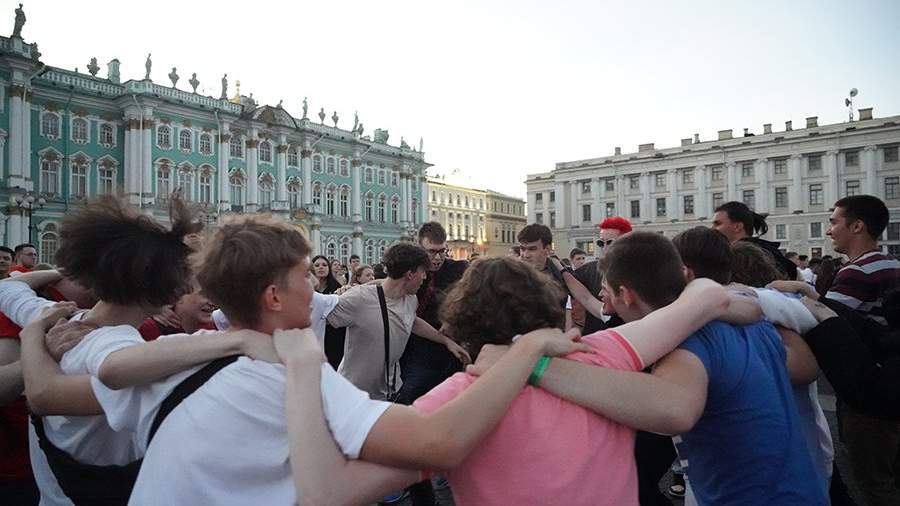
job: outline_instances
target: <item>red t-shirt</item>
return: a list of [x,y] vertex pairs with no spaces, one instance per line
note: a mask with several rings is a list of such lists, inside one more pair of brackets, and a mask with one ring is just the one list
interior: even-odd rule
[[33,269],[25,267],[24,265],[20,264],[16,264],[11,267],[9,271],[10,273],[15,272],[27,273],[33,271]]

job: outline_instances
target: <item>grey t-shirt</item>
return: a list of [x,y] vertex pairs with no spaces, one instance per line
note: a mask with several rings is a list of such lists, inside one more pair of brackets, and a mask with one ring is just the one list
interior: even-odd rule
[[[354,287],[342,294],[337,305],[327,318],[328,323],[335,327],[347,327],[344,356],[337,371],[357,387],[367,392],[372,399],[381,400],[388,398],[389,391],[385,373],[383,321],[376,286],[367,284]],[[401,385],[399,361],[408,341],[416,315],[418,301],[416,295],[406,295],[397,299],[386,298],[390,333],[390,352],[388,377],[395,377],[395,390],[399,390]]]

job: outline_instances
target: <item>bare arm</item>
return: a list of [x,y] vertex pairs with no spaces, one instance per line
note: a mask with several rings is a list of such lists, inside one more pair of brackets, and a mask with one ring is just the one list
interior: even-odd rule
[[4,406],[9,402],[15,399],[23,393],[24,389],[24,381],[22,377],[22,372],[20,359],[20,346],[17,340],[6,338],[0,338],[0,372],[0,406]]
[[[25,386],[25,394],[32,412],[40,416],[51,415],[90,416],[104,414],[93,393],[89,375],[68,376],[64,374],[60,367],[47,352],[44,342],[44,335],[52,317],[61,317],[65,312],[48,310],[50,318],[40,318],[20,331],[22,368]],[[70,312],[75,309],[72,303],[61,303],[53,307],[68,307]]]
[[[285,359],[286,370],[285,403],[287,428],[292,472],[300,503],[306,505],[328,505],[361,504],[417,481],[419,476],[418,472],[382,466],[363,461],[346,459],[336,444],[324,418],[324,409],[320,392],[322,353],[317,347],[314,336],[302,341],[303,337],[288,333],[275,332],[276,345]],[[302,347],[301,353],[294,352],[291,347]]]
[[707,378],[705,368],[696,356],[684,350],[676,350],[659,361],[652,374],[611,369],[567,360],[554,359],[542,377],[540,386],[560,397],[580,405],[619,423],[641,430],[665,434],[683,433],[692,428],[702,413],[706,402]]
[[733,290],[729,287],[727,291],[729,302],[728,306],[724,312],[720,317],[721,320],[734,325],[748,325],[759,321],[763,316],[760,304],[758,302],[755,291],[748,289],[750,291],[737,291]]
[[778,326],[780,327],[776,327],[780,334],[786,351],[786,366],[791,383],[796,386],[808,385],[817,379],[818,373],[818,364],[814,355],[809,347],[799,334],[791,330]]
[[36,290],[51,283],[53,283],[62,279],[62,275],[57,270],[45,270],[41,271],[34,271],[21,274],[17,276],[3,279],[0,283],[15,282],[19,282],[27,284],[32,290]]

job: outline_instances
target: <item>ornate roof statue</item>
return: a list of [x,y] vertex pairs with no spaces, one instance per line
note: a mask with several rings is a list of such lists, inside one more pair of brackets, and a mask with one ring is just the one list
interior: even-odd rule
[[410,147],[403,137],[401,135],[401,140],[400,147],[403,149],[410,149]]
[[191,85],[193,89],[193,93],[195,93],[196,95],[197,89],[197,88],[200,84],[196,73],[193,73],[191,79],[189,80],[189,84]]
[[97,59],[96,57],[92,57],[87,67],[88,70],[91,75],[92,76],[96,76],[99,70],[99,67],[97,63]]
[[228,85],[227,74],[228,73],[224,74],[221,80],[221,85],[222,89],[221,91],[220,100],[226,100],[227,98],[227,91]]
[[326,114],[324,110],[324,108],[323,106],[318,114],[318,115],[320,119],[320,124],[324,124],[324,121],[326,117]]
[[145,80],[150,80],[151,69],[152,67],[151,53],[148,53],[147,60],[146,58],[145,65]]
[[301,119],[307,119],[308,106],[307,97],[304,97],[303,101],[302,110],[303,114]]
[[21,38],[21,31],[26,21],[26,17],[22,8],[23,4],[20,3],[18,8],[15,10],[15,14],[14,31],[12,35],[13,38]]
[[377,129],[374,131],[373,138],[374,142],[382,144],[387,144],[389,138],[389,134],[388,130],[382,129]]
[[419,142],[418,150],[420,153],[423,152],[423,139],[421,136]]
[[168,75],[173,85],[173,87],[177,87],[177,83],[179,79],[179,76],[178,76],[176,67],[173,67],[171,72]]
[[354,122],[353,127],[351,131],[352,133],[356,133],[357,128],[359,124],[358,111],[354,111]]
[[332,116],[331,118],[334,124],[335,128],[337,128],[339,118],[336,111],[334,111]]
[[357,136],[358,134],[361,138],[363,136],[364,128],[363,123],[359,123],[357,131]]

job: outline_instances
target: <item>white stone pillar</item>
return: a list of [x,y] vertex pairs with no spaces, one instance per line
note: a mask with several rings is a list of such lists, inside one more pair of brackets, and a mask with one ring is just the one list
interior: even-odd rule
[[652,206],[650,192],[650,179],[651,175],[648,171],[640,175],[641,205],[641,214],[640,218],[642,222],[647,222],[652,221]]
[[828,150],[823,157],[823,166],[826,179],[824,186],[824,191],[825,205],[826,209],[830,208],[839,197],[840,193],[839,185],[840,183],[837,171],[837,160],[838,150]]
[[667,201],[667,214],[670,221],[680,220],[684,218],[684,214],[678,201],[677,178],[677,169],[669,169],[667,172],[667,188],[668,192]]
[[135,178],[132,170],[133,156],[131,151],[132,145],[131,119],[126,119],[124,126],[124,143],[123,152],[124,158],[123,162],[124,190],[129,201],[131,203],[134,198],[139,198],[139,189],[135,191]]
[[257,212],[259,199],[258,198],[258,146],[259,142],[256,129],[250,129],[246,145],[247,189],[247,195],[245,211],[250,213]]
[[630,210],[626,211],[626,200],[625,175],[618,175],[615,180],[616,202],[616,215],[630,219]]
[[[10,124],[9,131],[10,139],[8,188],[25,187],[24,174],[23,170],[24,162],[22,158],[24,141],[24,136],[31,134],[22,128],[23,106],[23,99],[25,92],[25,87],[20,84],[15,84],[10,87]],[[60,125],[60,131],[62,131],[62,125]],[[13,227],[10,223],[9,227]]]
[[736,162],[729,162],[726,164],[727,174],[727,201],[734,201],[738,200],[737,191],[737,187]]
[[789,173],[792,181],[791,185],[789,202],[790,208],[795,214],[803,211],[805,206],[803,196],[802,173],[802,155],[798,154],[794,154],[789,158],[788,163]]
[[311,235],[312,249],[313,251],[312,256],[322,254],[323,250],[321,243],[321,224],[320,220],[317,216],[313,217],[311,225]]
[[410,204],[410,190],[408,166],[402,165],[399,174],[400,190],[400,199],[399,220],[401,227],[405,230],[408,224],[409,219],[408,219]]
[[758,188],[756,198],[756,212],[761,213],[768,213],[769,209],[769,161],[765,158],[760,158],[755,161],[755,173],[758,184]]
[[602,221],[605,204],[605,184],[598,178],[592,178],[591,183],[591,219],[592,225],[597,225]]
[[300,152],[301,158],[302,184],[302,205],[305,207],[309,207],[312,203],[312,189],[311,156],[312,152],[308,141],[304,141],[303,147]]
[[283,205],[284,209],[288,209],[287,200],[287,189],[286,191],[287,179],[286,171],[287,165],[287,152],[290,147],[287,143],[286,135],[282,134],[279,138],[279,144],[276,149],[276,187],[275,200]]
[[26,242],[23,233],[22,234],[24,221],[22,216],[18,210],[14,210],[9,216],[7,220],[7,233],[6,235],[9,247],[13,247],[16,245]]
[[352,240],[352,253],[363,257],[363,240],[364,232],[362,224],[361,180],[362,163],[361,154],[358,150],[354,150],[351,162],[351,173],[352,185],[351,192],[352,220],[354,224],[354,230]]
[[219,193],[219,213],[231,212],[229,170],[230,154],[230,141],[231,137],[228,123],[222,123],[220,127],[220,131],[218,139],[218,169],[217,169]]
[[566,203],[567,198],[566,183],[562,182],[557,182],[554,191],[555,197],[554,210],[556,214],[556,228],[561,229],[566,228],[568,223],[566,215],[568,207]]
[[417,226],[427,221],[430,221],[429,204],[429,191],[427,178],[424,174],[419,176],[420,197],[419,202],[420,210],[418,219],[414,225]]
[[[146,204],[151,204],[154,202],[153,189],[153,184],[154,174],[152,162],[152,140],[154,121],[152,118],[144,118],[143,122],[142,143],[143,149],[141,154],[139,172],[142,176],[142,185],[141,190],[142,194],[142,201]],[[173,166],[172,170],[176,170]]]
[[876,196],[880,198],[883,191],[879,191],[877,181],[877,163],[876,159],[877,147],[873,145],[865,147],[862,151],[861,163],[864,171],[866,180],[865,193],[869,195]]
[[696,166],[695,171],[695,178],[697,191],[695,201],[695,215],[698,219],[703,220],[709,217],[711,214],[708,208],[707,187],[707,171],[706,166],[701,164]]
[[31,151],[31,119],[32,113],[30,99],[33,95],[33,91],[26,90],[23,96],[23,113],[22,130],[27,133],[22,137],[22,174],[25,181],[25,186],[28,191],[34,191],[34,181],[32,180],[31,161],[32,156]]
[[[0,132],[0,179],[6,174],[5,157],[4,155],[7,136],[5,133]],[[0,232],[4,232],[4,225],[0,223]],[[0,237],[0,244],[5,244],[2,240]]]

